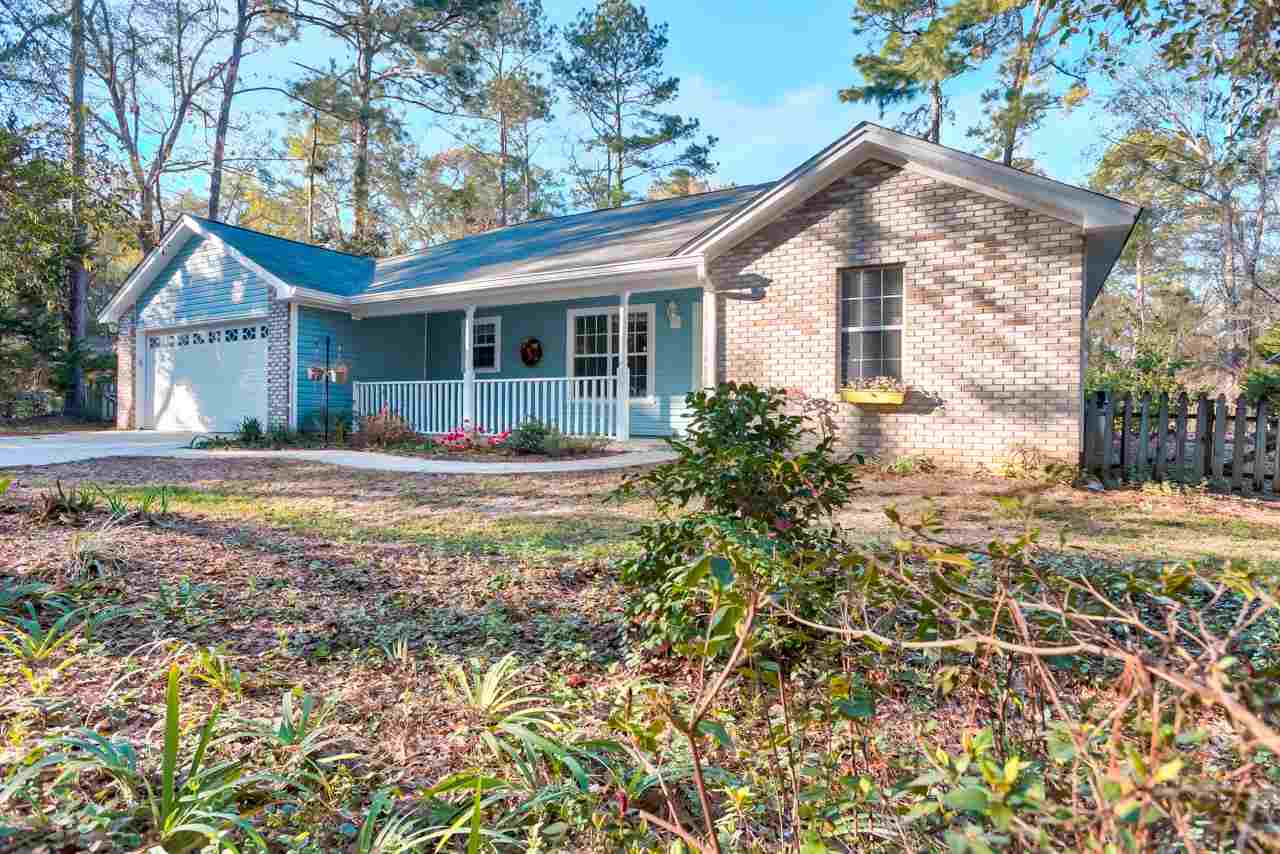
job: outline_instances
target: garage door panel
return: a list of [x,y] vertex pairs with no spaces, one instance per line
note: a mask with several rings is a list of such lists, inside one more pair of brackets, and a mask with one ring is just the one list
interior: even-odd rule
[[245,417],[257,417],[265,423],[267,410],[266,365],[267,326],[258,324],[240,324],[150,337],[148,342],[151,359],[151,425],[160,430],[189,430],[205,432],[232,432]]

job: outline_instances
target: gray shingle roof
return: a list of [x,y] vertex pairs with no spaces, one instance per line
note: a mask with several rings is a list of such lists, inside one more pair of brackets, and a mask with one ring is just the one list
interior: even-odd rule
[[528,222],[451,241],[412,254],[376,260],[325,249],[197,217],[206,229],[289,284],[346,297],[395,291],[446,283],[570,269],[667,256],[772,185],[761,184]]
[[371,283],[374,270],[374,259],[367,258],[281,238],[252,230],[198,217],[194,217],[208,231],[289,284],[344,296],[350,296],[364,291]]
[[543,220],[538,220],[451,241],[411,255],[377,260],[374,280],[366,293],[382,293],[465,280],[545,272],[667,256],[772,185],[760,184]]

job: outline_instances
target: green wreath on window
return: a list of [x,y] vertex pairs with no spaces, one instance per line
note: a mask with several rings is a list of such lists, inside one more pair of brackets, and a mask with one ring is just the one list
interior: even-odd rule
[[535,337],[531,337],[524,340],[520,346],[520,356],[523,364],[529,367],[535,366],[542,360],[543,354],[543,346],[541,341]]

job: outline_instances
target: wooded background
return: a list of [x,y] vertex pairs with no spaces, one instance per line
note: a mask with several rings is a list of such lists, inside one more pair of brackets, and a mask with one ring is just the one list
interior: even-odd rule
[[[357,254],[391,255],[525,220],[716,188],[716,134],[734,134],[672,111],[681,81],[663,69],[669,43],[707,35],[671,32],[629,0],[603,0],[557,29],[536,0],[5,0],[0,11],[0,418],[24,392],[51,392],[77,410],[88,378],[109,376],[114,367],[106,331],[92,319],[133,267],[183,211]],[[1280,10],[1266,0],[855,0],[849,23],[860,46],[834,111],[847,111],[850,124],[869,118],[1030,171],[1044,172],[1030,154],[1032,139],[1052,138],[1054,117],[1087,104],[1099,115],[1097,154],[1084,170],[1093,188],[1142,205],[1146,212],[1091,318],[1090,388],[1136,393],[1199,391],[1280,399],[1280,214],[1277,118],[1280,105]],[[328,46],[277,86],[245,72],[299,39]],[[979,76],[990,80],[981,114],[956,118],[952,103],[956,87]],[[288,99],[285,132],[263,106],[266,92]],[[426,117],[450,142],[434,146],[418,130]]]

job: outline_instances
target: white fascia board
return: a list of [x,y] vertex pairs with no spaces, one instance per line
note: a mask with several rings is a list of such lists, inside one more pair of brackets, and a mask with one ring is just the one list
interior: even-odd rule
[[1132,225],[1140,210],[1136,206],[1084,189],[1062,183],[874,125],[861,124],[787,175],[768,191],[677,251],[679,256],[698,255],[711,261],[760,229],[779,218],[870,158],[885,162],[1078,226],[1084,233]]
[[468,307],[485,308],[572,300],[597,297],[616,296],[625,291],[641,293],[698,288],[702,285],[691,268],[686,272],[680,270],[657,275],[652,274],[610,278],[596,283],[581,283],[565,287],[562,282],[554,282],[538,287],[526,286],[518,290],[498,288],[486,292],[423,297],[352,306],[352,317],[371,317],[428,312],[458,311]]
[[648,259],[549,271],[471,279],[413,288],[402,289],[385,293],[364,294],[350,298],[350,305],[357,306],[422,297],[462,296],[496,290],[510,291],[541,286],[560,285],[599,278],[617,278],[635,274],[668,272],[686,269],[696,270],[698,259],[686,257],[660,257]]
[[194,221],[184,216],[163,239],[132,272],[108,304],[100,313],[98,319],[100,323],[115,323],[155,279],[173,257],[196,232],[191,226]]
[[277,298],[292,303],[324,309],[350,311],[350,298],[303,287],[288,286],[281,292],[277,292]]
[[867,139],[898,153],[912,170],[1001,200],[1022,208],[1033,210],[1076,225],[1086,232],[1103,229],[1132,225],[1139,209],[1135,206],[1095,192],[1010,167],[909,136],[875,127]]

